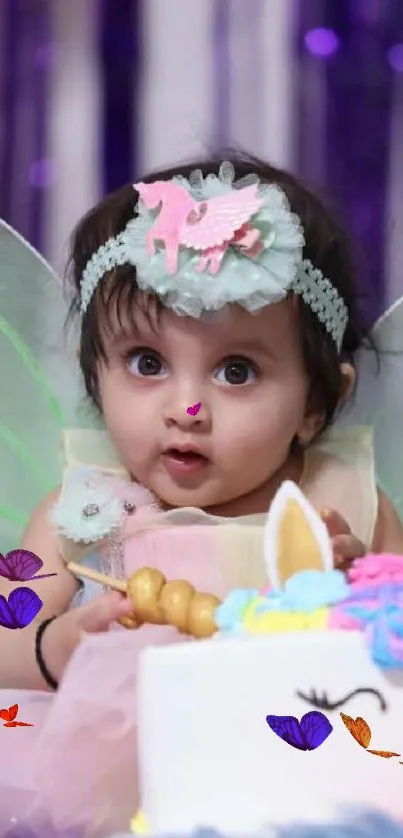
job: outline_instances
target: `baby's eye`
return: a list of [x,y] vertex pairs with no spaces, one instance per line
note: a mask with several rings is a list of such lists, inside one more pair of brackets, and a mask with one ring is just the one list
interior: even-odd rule
[[220,383],[224,383],[232,385],[243,385],[250,382],[256,378],[257,372],[255,365],[251,362],[245,359],[232,359],[225,362],[218,370],[215,377]]
[[154,351],[145,349],[139,349],[130,353],[127,359],[128,369],[133,375],[146,377],[159,375],[165,372],[160,358]]

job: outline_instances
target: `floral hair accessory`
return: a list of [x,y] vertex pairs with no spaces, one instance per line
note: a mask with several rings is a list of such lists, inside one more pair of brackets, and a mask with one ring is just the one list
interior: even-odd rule
[[166,305],[178,314],[199,317],[205,312],[217,311],[232,303],[237,303],[252,313],[267,305],[281,301],[291,292],[299,294],[314,312],[340,349],[348,318],[346,306],[336,289],[310,261],[303,258],[304,235],[299,217],[291,212],[285,193],[276,184],[261,184],[255,174],[235,182],[234,166],[227,162],[221,165],[218,176],[212,174],[204,178],[200,170],[193,172],[188,180],[179,176],[167,181],[133,184],[140,197],[136,217],[129,221],[124,231],[101,246],[88,263],[84,271],[81,288],[81,313],[85,314],[98,283],[109,270],[127,263],[136,267],[136,282],[142,290],[155,292]]

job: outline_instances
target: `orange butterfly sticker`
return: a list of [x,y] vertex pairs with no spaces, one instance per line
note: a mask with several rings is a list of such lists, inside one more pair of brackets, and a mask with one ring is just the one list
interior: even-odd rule
[[351,717],[343,713],[340,713],[342,721],[358,744],[370,753],[384,758],[388,758],[400,756],[400,754],[395,752],[380,750],[368,749],[371,741],[371,729],[365,720],[361,717],[357,717],[355,720]]
[[34,726],[33,724],[16,721],[16,718],[19,711],[19,704],[11,705],[8,709],[0,709],[0,718],[4,720],[4,724],[3,726],[8,728],[22,726]]

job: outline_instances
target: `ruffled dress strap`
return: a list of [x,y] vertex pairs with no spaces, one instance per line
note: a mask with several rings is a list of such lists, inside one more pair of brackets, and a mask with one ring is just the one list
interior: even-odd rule
[[[134,482],[121,464],[104,431],[67,431],[63,441],[64,478],[60,496],[51,513],[51,521],[58,534],[60,553],[65,562],[80,562],[95,570],[119,578],[124,577],[124,544],[128,521],[132,517],[152,516],[157,508],[154,496],[144,487]],[[101,592],[101,587],[84,581],[84,595],[92,598],[94,592]]]
[[78,468],[83,468],[107,475],[119,477],[129,480],[129,475],[121,463],[118,454],[113,446],[106,430],[78,429],[69,429],[64,432],[62,440],[62,457],[65,476]]
[[[68,430],[63,435],[62,450],[63,482],[59,499],[51,513],[51,521],[59,535],[59,549],[63,560],[67,563],[71,561],[79,562],[90,568],[103,573],[108,571],[105,555],[109,551],[102,548],[110,538],[109,553],[113,548],[113,539],[119,531],[123,516],[123,507],[122,492],[127,487],[130,491],[130,479],[126,471],[122,466],[106,432],[93,430]],[[81,605],[102,593],[102,586],[89,580],[84,580],[70,607]],[[118,570],[115,566],[114,571],[116,576]]]
[[332,508],[344,517],[354,534],[370,549],[373,540],[378,511],[378,501],[374,457],[373,434],[371,427],[359,427],[330,430],[316,443],[306,449],[304,469],[300,483],[300,487],[314,507],[319,511],[324,508]]

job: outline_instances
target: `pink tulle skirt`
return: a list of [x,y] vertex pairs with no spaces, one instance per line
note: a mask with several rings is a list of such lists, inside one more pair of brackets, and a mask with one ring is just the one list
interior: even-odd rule
[[[186,638],[173,628],[147,625],[137,631],[115,630],[99,635],[87,635],[71,660],[57,694],[0,690],[1,707],[19,703],[19,720],[32,723],[34,727],[4,728],[0,725],[0,837],[5,831],[4,824],[18,824],[17,838],[26,838],[22,830],[27,825],[43,838],[53,838],[52,828],[67,838],[108,838],[114,832],[127,830],[139,804],[136,735],[136,685],[139,654],[145,646],[185,642]],[[252,584],[259,587],[266,579],[261,553],[261,532],[258,526],[252,542],[248,528],[231,526],[223,528],[188,526],[140,533],[127,540],[125,560],[126,576],[145,565],[157,567],[169,578],[186,578],[199,590],[224,596],[234,588]]]
[[136,679],[139,652],[146,646],[183,642],[185,638],[169,627],[148,626],[136,631],[111,631],[105,634],[87,635],[73,657],[57,694],[26,691],[0,690],[1,708],[19,703],[18,720],[32,723],[34,727],[0,728],[0,836],[14,826],[15,834],[24,838],[27,827],[47,838],[58,832],[62,835],[84,838],[106,838],[115,832],[128,830],[130,820],[139,805],[138,775],[136,757]]

